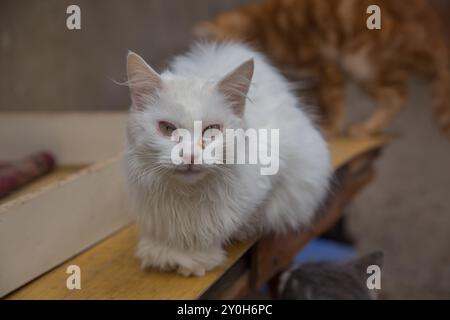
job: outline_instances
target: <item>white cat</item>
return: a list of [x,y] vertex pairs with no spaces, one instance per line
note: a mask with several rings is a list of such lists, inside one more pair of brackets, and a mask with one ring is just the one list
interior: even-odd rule
[[[239,43],[209,44],[196,44],[189,53],[175,58],[168,70],[159,75],[135,53],[129,53],[127,64],[132,103],[128,123],[125,165],[131,202],[138,215],[140,234],[137,255],[142,259],[142,267],[154,267],[164,270],[176,270],[179,274],[201,276],[225,260],[223,245],[234,239],[261,232],[280,232],[308,225],[314,213],[326,195],[331,173],[329,153],[325,141],[305,113],[286,80],[258,53]],[[171,152],[176,143],[169,136],[179,127],[193,131],[194,121],[202,121],[204,129],[224,130],[230,128],[279,129],[279,172],[274,175],[260,175],[260,165],[219,164],[215,165],[195,164],[174,165],[171,159]],[[201,155],[187,152],[182,155],[192,160]]]

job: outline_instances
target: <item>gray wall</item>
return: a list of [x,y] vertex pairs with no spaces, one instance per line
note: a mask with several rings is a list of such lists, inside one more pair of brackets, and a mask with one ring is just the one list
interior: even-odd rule
[[[111,80],[125,81],[125,59],[128,48],[141,54],[157,69],[161,68],[173,54],[181,52],[187,47],[191,39],[191,30],[195,23],[212,17],[220,12],[250,1],[245,0],[99,0],[0,0],[0,110],[56,110],[93,109],[110,110],[127,108],[129,101],[127,88],[115,85]],[[69,31],[66,27],[66,7],[71,4],[79,4],[82,12],[82,31]]]
[[[122,109],[127,108],[129,101],[127,88],[115,85],[111,80],[125,81],[125,58],[128,48],[141,54],[157,69],[161,69],[172,55],[186,49],[191,39],[191,31],[194,24],[236,6],[259,0],[0,0],[0,110],[29,110]],[[69,4],[78,4],[82,11],[82,31],[69,31],[66,27],[66,9]],[[448,12],[449,0],[432,0],[440,6],[440,12]]]

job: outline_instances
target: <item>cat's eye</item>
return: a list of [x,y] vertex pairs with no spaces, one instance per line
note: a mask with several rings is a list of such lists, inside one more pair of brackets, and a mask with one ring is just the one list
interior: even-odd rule
[[203,131],[203,134],[209,130],[213,129],[221,131],[221,126],[218,124],[212,124],[214,125],[210,125],[206,127]]
[[172,124],[168,122],[164,121],[160,121],[159,124],[159,129],[163,135],[168,136],[170,137],[172,134],[176,129],[176,127]]

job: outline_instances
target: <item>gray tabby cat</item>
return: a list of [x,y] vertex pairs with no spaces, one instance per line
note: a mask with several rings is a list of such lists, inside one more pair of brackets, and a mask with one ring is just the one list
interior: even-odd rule
[[371,265],[376,265],[382,268],[383,258],[382,252],[375,252],[359,258],[345,262],[314,262],[298,265],[286,271],[281,275],[277,290],[277,297],[280,299],[303,300],[370,300],[376,298],[375,290],[369,290],[367,287],[367,280],[370,274],[367,274],[367,267]]

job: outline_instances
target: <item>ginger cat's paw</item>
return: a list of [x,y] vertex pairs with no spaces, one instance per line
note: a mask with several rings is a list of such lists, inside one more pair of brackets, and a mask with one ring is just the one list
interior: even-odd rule
[[225,258],[225,252],[219,247],[214,247],[207,250],[185,250],[170,248],[164,245],[159,244],[147,239],[143,239],[139,242],[136,255],[141,259],[141,266],[143,269],[151,267],[153,268],[157,268],[163,271],[175,271],[179,274],[185,276],[204,276],[206,272],[210,271],[224,262]]

